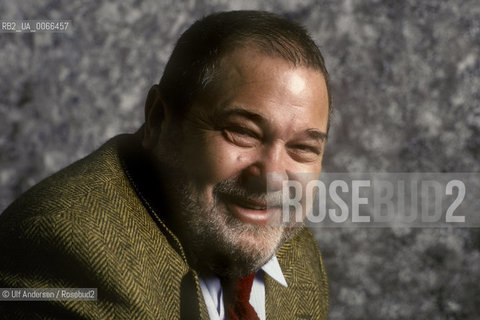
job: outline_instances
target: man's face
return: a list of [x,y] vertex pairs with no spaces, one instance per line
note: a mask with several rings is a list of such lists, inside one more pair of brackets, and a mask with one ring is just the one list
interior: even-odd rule
[[[297,173],[320,173],[328,119],[328,99],[325,80],[319,71],[303,67],[295,67],[283,59],[270,57],[251,49],[241,49],[225,57],[221,63],[221,75],[213,91],[208,96],[197,100],[191,107],[178,130],[163,130],[159,145],[154,150],[176,181],[170,181],[170,194],[175,200],[177,222],[181,227],[182,239],[196,264],[223,276],[239,276],[256,270],[272,257],[281,245],[301,227],[270,225],[271,215],[280,215],[282,181],[298,178]],[[267,211],[267,204],[276,208]],[[175,126],[169,123],[166,128]]]

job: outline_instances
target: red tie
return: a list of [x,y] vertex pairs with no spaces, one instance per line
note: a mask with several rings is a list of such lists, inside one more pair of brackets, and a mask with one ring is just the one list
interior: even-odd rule
[[249,302],[251,290],[255,274],[253,273],[238,279],[228,280],[222,280],[222,285],[224,293],[224,300],[226,320],[260,320],[254,309]]

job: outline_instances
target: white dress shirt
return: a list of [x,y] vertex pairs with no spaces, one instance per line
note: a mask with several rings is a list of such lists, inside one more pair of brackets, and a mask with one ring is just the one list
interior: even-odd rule
[[[260,320],[266,320],[265,307],[265,289],[264,274],[267,274],[276,281],[287,288],[287,284],[276,256],[273,256],[260,270],[256,272],[251,291],[249,302],[255,310]],[[210,318],[212,320],[225,320],[225,313],[223,301],[223,293],[220,279],[215,276],[199,277],[200,285]]]

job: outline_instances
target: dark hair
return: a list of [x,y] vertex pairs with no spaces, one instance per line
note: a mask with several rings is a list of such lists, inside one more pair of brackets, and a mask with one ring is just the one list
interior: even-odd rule
[[221,58],[236,48],[241,47],[253,47],[270,56],[280,57],[290,62],[295,66],[303,66],[319,70],[324,76],[327,87],[329,102],[329,113],[331,113],[331,99],[328,75],[321,52],[303,27],[296,23],[272,13],[261,11],[231,11],[211,14],[197,21],[181,35],[168,61],[159,84],[160,90],[165,101],[175,117],[181,118],[187,110],[195,97],[202,93],[214,80]]

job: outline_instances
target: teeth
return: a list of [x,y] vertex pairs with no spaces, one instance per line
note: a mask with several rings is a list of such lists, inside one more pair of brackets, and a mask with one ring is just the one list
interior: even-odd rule
[[263,206],[256,206],[249,203],[244,203],[246,202],[241,201],[239,204],[247,208],[255,210],[264,210],[267,208]]
[[267,208],[264,206],[256,206],[251,203],[247,201],[241,200],[243,199],[238,199],[240,204],[245,207],[249,209],[258,210],[264,210]]
[[267,210],[267,207],[269,206],[261,205],[257,205],[254,203],[264,203],[264,201],[251,201],[247,199],[239,198],[232,196],[227,195],[227,199],[245,208],[247,208],[253,210]]
[[250,209],[259,210],[264,210],[267,208],[263,207],[249,207]]

